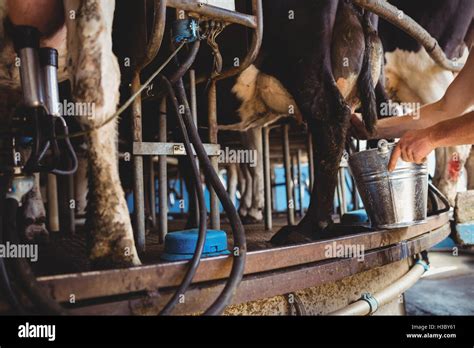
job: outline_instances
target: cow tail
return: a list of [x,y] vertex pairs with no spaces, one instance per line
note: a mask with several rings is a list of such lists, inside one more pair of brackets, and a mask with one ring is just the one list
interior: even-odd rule
[[371,69],[373,63],[372,59],[375,47],[374,41],[377,34],[370,21],[369,12],[365,12],[361,20],[361,23],[363,28],[365,40],[365,48],[362,67],[357,83],[363,119],[367,129],[369,132],[373,132],[375,124],[377,120],[377,112],[375,88],[372,78]]

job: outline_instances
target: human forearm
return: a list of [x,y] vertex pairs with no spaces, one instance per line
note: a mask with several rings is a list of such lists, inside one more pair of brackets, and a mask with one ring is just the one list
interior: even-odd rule
[[399,138],[406,132],[410,130],[415,130],[430,127],[440,122],[457,117],[464,114],[468,109],[474,105],[474,95],[472,92],[474,89],[474,54],[470,53],[465,66],[448,88],[442,99],[432,104],[425,105],[420,109],[418,114],[414,116],[392,117],[381,120],[377,123],[374,138]]
[[451,120],[441,122],[433,126],[428,129],[432,143],[433,143],[434,147],[442,147],[462,145],[470,144],[474,144],[474,112],[471,112]]
[[406,131],[420,129],[429,127],[439,122],[458,116],[460,114],[456,114],[457,109],[454,112],[446,107],[444,100],[441,100],[437,102],[422,107],[416,115],[407,115],[399,117],[392,117],[383,119],[377,122],[376,131],[373,137],[376,138],[400,138]]

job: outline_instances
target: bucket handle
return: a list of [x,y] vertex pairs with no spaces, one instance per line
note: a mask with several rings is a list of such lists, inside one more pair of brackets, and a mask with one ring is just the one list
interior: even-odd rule
[[[434,186],[430,181],[428,184],[429,188],[429,192],[430,192],[439,198],[441,202],[445,205],[445,207],[441,209],[437,209],[433,214],[437,214],[436,215],[447,212],[450,210],[450,204],[448,200],[444,194],[440,192],[436,186]],[[437,205],[436,203],[436,208],[438,208]]]

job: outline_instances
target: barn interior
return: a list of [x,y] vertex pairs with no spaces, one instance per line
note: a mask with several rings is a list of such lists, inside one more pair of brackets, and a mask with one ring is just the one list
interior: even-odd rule
[[[75,102],[77,84],[54,73],[58,89],[55,103],[61,105],[63,117],[49,118],[53,106],[19,106],[2,136],[0,165],[2,194],[9,198],[24,182],[29,192],[36,179],[46,214],[37,220],[24,218],[21,196],[12,207],[2,202],[2,244],[13,245],[37,246],[36,260],[2,256],[0,314],[139,315],[220,315],[400,315],[424,313],[414,287],[409,293],[410,304],[406,307],[404,293],[430,276],[429,257],[433,254],[440,270],[452,271],[452,261],[462,270],[459,288],[464,297],[472,279],[472,217],[473,196],[469,173],[464,169],[459,180],[460,191],[454,203],[434,185],[435,159],[432,155],[424,166],[401,168],[411,173],[406,179],[410,188],[397,185],[389,203],[382,190],[363,178],[371,160],[355,154],[386,154],[393,146],[386,141],[368,141],[347,137],[342,158],[333,158],[338,167],[331,214],[332,223],[312,235],[295,229],[308,212],[319,169],[314,160],[316,146],[309,126],[289,110],[285,115],[271,109],[266,115],[260,114],[246,124],[239,116],[241,101],[233,88],[244,71],[259,62],[264,32],[265,11],[261,0],[117,0],[113,17],[112,48],[120,69],[118,111],[98,125],[89,126],[77,118],[88,117],[88,105]],[[127,205],[127,218],[133,228],[133,249],[124,249],[139,259],[139,265],[115,256],[93,259],[90,252],[102,241],[92,234],[102,228],[104,241],[114,233],[99,221],[109,215],[94,197],[96,191],[116,184],[105,180],[91,182],[95,163],[88,150],[90,133],[112,123],[117,123],[116,153],[108,153],[108,160],[117,164],[123,203]],[[20,138],[37,143],[32,151],[37,159],[20,166],[13,158]],[[388,212],[401,209],[390,205],[404,206],[409,220],[374,224],[375,218],[395,219]],[[50,68],[67,63],[49,51]],[[35,94],[34,83],[27,92],[22,74],[23,96]],[[25,52],[20,68],[29,63]],[[412,212],[421,208],[420,217]],[[107,201],[107,192],[101,199]]]

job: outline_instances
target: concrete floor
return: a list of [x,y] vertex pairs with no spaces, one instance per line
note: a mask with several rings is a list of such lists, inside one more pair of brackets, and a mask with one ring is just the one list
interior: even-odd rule
[[431,264],[430,270],[410,289],[405,294],[405,302],[407,315],[474,315],[474,253],[461,253],[455,257],[452,252],[437,252],[429,252],[429,256]]

